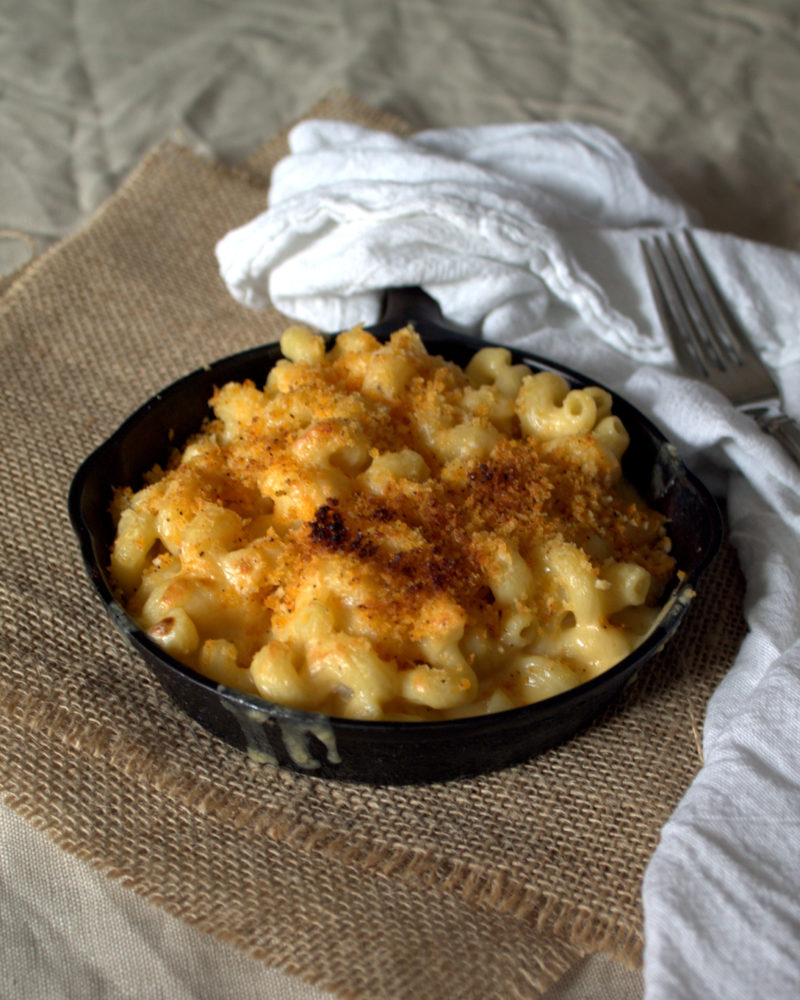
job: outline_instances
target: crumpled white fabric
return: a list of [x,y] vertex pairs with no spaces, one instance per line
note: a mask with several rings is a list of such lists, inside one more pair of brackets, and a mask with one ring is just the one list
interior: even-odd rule
[[267,211],[222,239],[217,248],[221,274],[237,300],[256,308],[270,301],[296,319],[333,331],[377,319],[384,288],[419,284],[437,300],[449,322],[493,340],[523,347],[581,370],[624,395],[664,428],[689,463],[727,503],[731,534],[747,579],[746,615],[750,630],[734,666],[709,702],[703,733],[704,766],[663,830],[643,884],[647,1000],[793,998],[800,995],[800,592],[800,470],[779,446],[713,390],[680,375],[656,315],[637,243],[643,230],[692,224],[698,243],[737,314],[773,371],[790,415],[800,418],[800,255],[704,230],[647,165],[601,129],[567,122],[431,131],[403,139],[343,122],[311,121],[297,126],[290,135],[290,154],[275,167]]
[[452,323],[493,336],[503,332],[510,308],[529,327],[540,327],[553,297],[568,304],[615,345],[637,354],[658,349],[660,345],[643,343],[630,319],[610,307],[601,286],[571,257],[558,232],[568,227],[573,241],[593,258],[604,249],[582,239],[582,234],[649,221],[681,224],[688,218],[682,206],[658,191],[648,168],[601,130],[574,126],[489,126],[473,130],[431,131],[406,139],[341,122],[309,122],[296,126],[291,135],[292,156],[279,163],[271,176],[270,210],[222,239],[217,251],[223,277],[236,298],[256,309],[269,301],[288,314],[331,330],[377,319],[383,290],[390,284],[421,285],[437,300]]

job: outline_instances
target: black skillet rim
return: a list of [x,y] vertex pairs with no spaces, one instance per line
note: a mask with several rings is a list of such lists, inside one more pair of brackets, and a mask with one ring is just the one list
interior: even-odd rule
[[[277,344],[257,346],[219,359],[172,382],[140,406],[84,460],[74,476],[68,495],[69,516],[81,546],[82,557],[92,582],[112,621],[151,666],[157,665],[239,708],[267,714],[272,721],[297,723],[312,728],[318,721],[332,726],[335,733],[389,737],[418,744],[431,740],[435,747],[440,738],[457,742],[461,736],[473,738],[506,726],[511,730],[559,715],[575,701],[595,702],[601,707],[674,635],[699,579],[720,548],[723,526],[719,509],[709,491],[680,460],[664,434],[645,415],[613,391],[614,409],[628,429],[649,440],[655,449],[670,450],[671,482],[664,484],[665,489],[677,486],[690,491],[707,517],[705,541],[689,571],[676,588],[677,599],[668,614],[640,646],[608,671],[570,690],[536,703],[495,714],[437,721],[376,721],[336,718],[279,705],[216,684],[162,651],[128,616],[114,596],[99,549],[100,541],[87,523],[84,511],[88,483],[108,466],[108,460],[149,415],[198,384],[221,384],[233,377],[241,379],[250,366],[264,373],[281,357]],[[381,340],[406,322],[412,322],[431,353],[442,353],[439,347],[471,353],[485,346],[503,346],[458,332],[417,314],[380,322],[368,328]],[[509,347],[514,361],[527,363],[535,370],[549,370],[563,375],[572,386],[598,385],[597,380],[533,353]]]

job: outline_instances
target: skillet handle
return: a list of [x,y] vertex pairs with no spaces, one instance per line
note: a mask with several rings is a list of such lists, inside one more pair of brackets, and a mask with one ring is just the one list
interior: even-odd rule
[[402,317],[403,323],[413,319],[427,319],[434,322],[439,322],[443,321],[443,315],[437,302],[423,290],[416,286],[387,289],[384,294],[379,322]]

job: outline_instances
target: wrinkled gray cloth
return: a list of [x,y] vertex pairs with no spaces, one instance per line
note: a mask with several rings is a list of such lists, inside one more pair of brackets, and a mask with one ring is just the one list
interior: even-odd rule
[[[567,119],[601,126],[648,159],[709,227],[790,248],[800,246],[800,201],[798,197],[800,49],[796,0],[766,0],[756,6],[717,0],[655,5],[644,0],[577,0],[569,4],[520,0],[466,6],[458,0],[382,5],[366,0],[142,0],[127,4],[106,0],[5,0],[0,6],[0,276],[76,229],[109,195],[148,149],[169,135],[226,162],[235,163],[337,86],[406,118],[416,128]],[[185,927],[53,848],[40,834],[2,806],[0,813],[0,958],[4,993],[11,1000],[31,996],[99,998],[186,996],[318,997],[319,992],[274,973]],[[641,977],[599,960],[573,970],[552,996],[640,997]],[[150,967],[161,974],[143,980],[140,970]]]
[[406,117],[415,128],[559,119],[596,123],[651,160],[684,201],[699,210],[706,226],[790,247],[800,239],[800,206],[795,183],[800,144],[796,105],[800,43],[794,0],[769,0],[753,5],[714,0],[656,6],[643,0],[581,0],[568,4],[513,0],[465,8],[458,0],[434,0],[427,4],[375,5],[363,0],[229,0],[141,0],[131,5],[107,0],[4,0],[0,13],[0,228],[29,232],[43,242],[65,235],[101,203],[148,148],[168,134],[180,133],[196,147],[235,162],[336,86]]

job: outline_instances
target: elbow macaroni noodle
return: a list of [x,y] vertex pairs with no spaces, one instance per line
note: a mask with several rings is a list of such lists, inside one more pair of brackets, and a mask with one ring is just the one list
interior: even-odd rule
[[360,326],[340,334],[329,351],[323,338],[295,325],[281,336],[282,354],[262,390],[249,381],[221,386],[211,400],[214,416],[163,469],[154,468],[142,489],[118,488],[113,506],[117,527],[110,568],[126,609],[163,649],[214,681],[278,703],[332,715],[371,720],[446,719],[519,707],[566,690],[608,669],[640,644],[658,613],[657,601],[674,568],[663,517],[647,507],[621,475],[620,459],[628,443],[627,430],[611,410],[611,396],[599,387],[571,389],[560,375],[512,363],[510,351],[494,346],[478,350],[465,369],[429,354],[411,326],[399,330],[383,345]]

